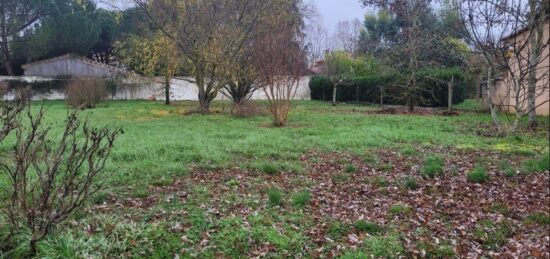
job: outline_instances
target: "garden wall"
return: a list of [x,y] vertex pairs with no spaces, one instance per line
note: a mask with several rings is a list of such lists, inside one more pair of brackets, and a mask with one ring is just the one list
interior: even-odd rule
[[[22,76],[14,77],[0,76],[0,83],[11,85],[10,89],[3,98],[7,100],[12,100],[15,96],[15,88],[30,85],[33,87],[33,100],[64,100],[63,86],[70,79],[64,78],[54,78],[31,76]],[[164,83],[162,78],[156,78],[138,77],[136,78],[128,78],[123,80],[110,89],[111,93],[109,97],[114,100],[164,100]],[[198,100],[198,88],[191,78],[183,77],[179,77],[171,80],[171,99],[176,101],[181,100]],[[300,81],[295,98],[297,100],[307,100],[311,99],[311,93],[309,87],[309,77],[305,77]],[[259,90],[254,93],[252,99],[257,100],[263,100],[267,99],[263,90]],[[220,93],[216,99],[219,100],[226,100],[227,98]]]

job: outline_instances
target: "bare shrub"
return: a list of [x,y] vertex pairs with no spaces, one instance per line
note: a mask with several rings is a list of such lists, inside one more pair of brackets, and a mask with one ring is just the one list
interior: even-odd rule
[[108,92],[107,87],[105,81],[101,79],[89,78],[80,78],[78,79],[73,79],[69,82],[65,88],[65,97],[68,104],[73,107],[82,109],[91,108],[95,108],[98,103],[104,99]]
[[0,100],[4,99],[3,98],[7,93],[9,89],[7,83],[5,82],[0,82]]
[[260,81],[269,102],[268,109],[273,117],[273,122],[274,126],[281,127],[287,123],[289,112],[291,108],[291,102],[295,95],[303,72],[305,67],[305,54],[297,41],[292,28],[284,28],[268,32],[256,41],[255,58],[256,65],[260,74]]
[[11,133],[15,134],[15,140],[7,155],[8,159],[0,160],[0,167],[10,180],[10,184],[7,189],[6,206],[1,207],[8,219],[11,226],[10,232],[14,234],[19,232],[23,229],[27,229],[31,232],[30,245],[30,254],[35,256],[37,242],[43,239],[49,232],[53,226],[60,223],[66,219],[76,210],[82,206],[87,199],[99,189],[101,185],[97,181],[101,174],[116,138],[121,131],[104,128],[95,128],[89,125],[87,119],[79,119],[76,112],[71,113],[67,118],[63,133],[58,137],[50,136],[50,129],[44,122],[45,110],[43,106],[36,112],[32,112],[29,105],[25,110],[17,102],[10,108],[2,108],[1,113],[3,129],[6,135]]
[[31,85],[23,87],[17,88],[16,88],[15,92],[15,96],[14,100],[19,103],[29,103],[31,100],[33,95],[33,91]]

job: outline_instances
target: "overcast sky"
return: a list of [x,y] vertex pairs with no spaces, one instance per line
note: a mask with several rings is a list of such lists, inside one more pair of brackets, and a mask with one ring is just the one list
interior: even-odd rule
[[[316,5],[324,21],[325,25],[329,32],[333,32],[338,22],[344,20],[350,20],[357,18],[363,22],[367,9],[363,8],[359,2],[359,0],[308,0]],[[112,7],[113,5],[123,9],[131,5],[132,1],[130,0],[95,0],[100,7]],[[254,1],[262,1],[260,0],[251,0]]]
[[320,13],[324,20],[325,26],[330,32],[333,32],[338,22],[344,20],[351,20],[357,18],[363,21],[367,10],[362,7],[358,0],[311,0],[317,7]]

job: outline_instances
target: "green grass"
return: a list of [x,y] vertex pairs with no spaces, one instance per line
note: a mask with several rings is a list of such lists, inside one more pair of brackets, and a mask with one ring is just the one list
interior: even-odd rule
[[[84,111],[83,115],[90,114],[92,121],[99,125],[123,127],[125,133],[118,140],[106,169],[108,185],[116,192],[124,191],[117,186],[127,187],[136,183],[136,179],[145,184],[150,184],[162,177],[170,178],[185,175],[193,165],[205,169],[228,168],[258,161],[261,167],[264,161],[274,165],[287,164],[295,164],[299,157],[311,149],[330,152],[336,150],[346,151],[363,155],[367,149],[380,147],[391,148],[400,148],[403,144],[428,146],[432,145],[453,146],[460,148],[501,149],[516,145],[540,151],[548,146],[544,137],[528,136],[518,140],[514,138],[490,138],[480,137],[474,134],[457,134],[438,130],[441,126],[450,124],[462,126],[466,133],[472,125],[490,122],[490,117],[486,115],[465,114],[457,117],[382,115],[368,115],[346,112],[363,107],[354,105],[342,105],[337,108],[344,113],[331,112],[333,108],[328,104],[320,102],[297,102],[291,112],[288,127],[280,128],[270,127],[270,116],[258,116],[251,118],[235,118],[227,112],[205,116],[200,114],[182,115],[197,108],[195,102],[179,102],[167,107],[157,102],[135,101],[121,101],[101,103],[97,109]],[[47,102],[48,109],[47,120],[55,125],[53,134],[60,131],[61,122],[66,114],[67,108],[63,102]],[[229,110],[230,104],[225,102],[215,102],[212,108]],[[376,159],[375,155],[368,159]]]
[[[391,175],[383,173],[401,165],[387,161],[377,155],[378,148],[397,150],[404,156],[415,156],[418,148],[451,147],[463,150],[483,150],[514,153],[520,150],[522,154],[540,154],[548,149],[547,132],[527,134],[519,138],[480,137],[474,130],[491,124],[490,115],[466,112],[454,117],[431,116],[377,115],[364,113],[379,107],[353,104],[334,107],[328,103],[312,101],[294,102],[287,127],[279,128],[271,126],[271,119],[267,114],[246,118],[236,118],[230,114],[230,102],[214,102],[211,109],[225,112],[206,115],[189,113],[197,108],[197,102],[179,102],[166,106],[159,102],[139,101],[102,102],[96,109],[83,111],[82,116],[89,116],[92,123],[98,126],[121,127],[125,132],[117,141],[102,176],[103,190],[95,194],[86,206],[100,205],[114,197],[121,203],[135,199],[136,204],[147,199],[159,200],[152,207],[145,209],[123,207],[107,212],[88,213],[84,211],[63,224],[56,225],[48,238],[39,244],[40,257],[47,258],[85,257],[92,258],[142,257],[149,258],[172,258],[181,251],[180,257],[246,257],[250,252],[264,244],[269,247],[268,258],[288,258],[300,254],[304,257],[315,257],[316,246],[308,232],[314,225],[309,205],[313,195],[305,189],[314,187],[308,176],[310,170],[300,158],[311,151],[350,153],[362,158],[367,165],[378,170],[382,178],[368,178],[376,185],[387,186]],[[255,188],[244,184],[237,178],[221,178],[222,190],[216,189],[205,177],[204,184],[183,187],[172,192],[186,193],[185,198],[175,198],[168,203],[163,193],[153,192],[158,188],[169,188],[178,181],[185,183],[191,172],[201,172],[209,170],[240,170],[246,173],[245,177],[263,176],[275,179],[283,174],[291,174],[298,187],[287,189],[283,183],[275,183],[280,189],[255,189],[250,197],[242,197],[236,193],[241,188]],[[357,255],[392,258],[405,255],[399,235],[392,234],[396,227],[389,224],[382,227],[370,222],[356,222],[353,226],[333,227],[332,233],[344,240],[345,230],[369,233],[363,245],[358,245]],[[48,101],[46,120],[52,127],[51,136],[59,138],[67,111],[66,103],[58,101]],[[368,176],[354,159],[354,165],[349,161],[343,161],[343,170],[335,175],[334,180],[342,182],[361,181]],[[12,252],[2,254],[7,258],[20,258],[25,256],[29,236],[23,233],[13,238]],[[229,208],[237,207],[254,211],[248,217],[232,216],[224,211],[217,213],[209,210],[213,201]],[[388,213],[394,216],[405,216],[412,213],[412,208],[398,203],[389,209]],[[540,171],[542,162],[526,162],[519,170]],[[5,190],[9,182],[5,174],[0,174],[0,188]],[[14,137],[12,136],[0,145],[0,150],[5,151]],[[207,249],[203,251],[196,248],[204,239],[208,239]],[[8,234],[5,230],[0,214],[0,238]],[[403,184],[408,188],[413,188],[413,180],[406,178]],[[182,231],[171,230],[176,223],[185,227]],[[532,222],[546,222],[539,217],[532,216]],[[541,128],[548,128],[547,122],[541,119]],[[215,199],[221,194],[226,195],[220,200]],[[542,161],[543,155],[532,160]],[[95,232],[87,232],[92,225]],[[327,257],[324,252],[318,257]],[[276,185],[268,182],[270,188]]]
[[277,206],[282,204],[283,196],[282,192],[278,189],[271,189],[267,191],[268,196],[269,204],[273,206]]
[[550,169],[550,154],[548,153],[544,153],[538,158],[524,161],[523,165],[523,169],[524,169],[526,173],[540,172],[545,171],[549,171]]
[[404,204],[394,204],[388,209],[388,213],[395,216],[399,215],[402,216],[408,215],[412,213],[412,210],[408,205]]
[[455,109],[463,111],[482,111],[483,109],[481,99],[466,99],[465,101],[459,104],[453,106],[454,108]]
[[308,190],[304,190],[296,193],[292,196],[292,204],[295,206],[300,207],[304,207],[310,202],[311,198],[311,194]]
[[376,234],[384,232],[384,227],[381,226],[375,223],[366,221],[364,220],[361,220],[357,221],[353,224],[354,228],[358,231],[365,232],[371,234]]
[[410,176],[408,176],[403,179],[403,185],[408,189],[409,189],[413,190],[418,188],[418,183],[417,185],[416,179]]
[[477,166],[479,167],[475,167],[472,171],[468,173],[467,177],[469,181],[476,183],[484,183],[489,181],[490,177],[490,176],[488,173],[486,168]]
[[404,249],[401,243],[399,236],[396,234],[392,234],[387,236],[379,236],[371,237],[365,240],[365,247],[366,253],[370,255],[374,258],[397,258],[403,255]]
[[481,220],[477,225],[473,232],[474,237],[485,247],[491,249],[497,249],[503,246],[507,242],[507,238],[511,237],[513,235],[514,231],[513,223],[509,221],[501,221],[496,223],[490,220]]
[[528,225],[533,224],[546,225],[550,225],[550,215],[543,213],[533,213],[526,217],[523,222]]
[[443,172],[444,166],[444,162],[442,158],[438,156],[432,156],[434,155],[427,157],[424,162],[424,164],[421,170],[421,174],[426,177],[428,178],[432,178],[440,176]]

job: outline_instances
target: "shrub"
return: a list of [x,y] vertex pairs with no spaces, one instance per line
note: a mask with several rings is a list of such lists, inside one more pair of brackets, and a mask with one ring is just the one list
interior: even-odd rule
[[309,191],[308,190],[304,190],[294,194],[292,198],[292,204],[295,206],[299,207],[303,207],[309,203],[311,199],[311,195]]
[[0,100],[3,99],[3,98],[8,91],[9,89],[7,83],[3,82],[0,82]]
[[[399,86],[403,84],[405,75],[396,73],[390,73],[388,74],[367,76],[363,77],[356,77],[341,84],[338,89],[337,96],[337,102],[352,102],[356,101],[360,102],[379,103],[382,101],[385,104],[405,104],[401,97],[401,89]],[[454,68],[448,68],[446,69],[423,69],[418,71],[418,86],[422,88],[421,98],[425,100],[424,105],[429,106],[447,106],[448,98],[448,87],[447,83],[453,79],[455,83],[453,90],[453,104],[461,103],[467,98],[467,80],[466,76],[461,70]],[[332,94],[332,85],[329,79],[325,76],[315,76],[311,78],[309,86],[311,91],[311,96],[312,100],[320,100],[327,101],[331,100]]]
[[371,234],[375,234],[384,232],[384,228],[381,226],[375,223],[364,221],[366,220],[359,220],[354,223],[354,228],[359,231],[364,232]]
[[15,91],[15,98],[14,98],[16,102],[24,103],[28,103],[32,100],[33,92],[31,86],[24,86],[26,87],[17,88]]
[[106,85],[104,80],[91,78],[85,79],[71,79],[65,88],[65,96],[67,103],[71,106],[75,108],[79,108],[83,109],[88,108],[95,108],[98,103],[105,98],[107,94],[107,90]]
[[489,175],[484,167],[476,167],[470,172],[469,172],[467,176],[469,181],[476,183],[483,183],[488,181],[489,179]]
[[277,206],[281,204],[282,202],[282,196],[283,196],[281,191],[277,189],[269,189],[267,192],[268,196],[269,204],[273,206]]
[[441,157],[435,156],[429,156],[424,162],[423,168],[421,170],[421,174],[429,178],[434,178],[441,175],[443,173],[443,169],[444,163]]
[[[83,205],[100,188],[95,183],[100,176],[113,146],[114,142],[120,131],[115,130],[92,128],[86,121],[82,122],[75,112],[69,114],[65,123],[65,127],[60,139],[49,138],[50,128],[44,125],[45,108],[42,106],[37,113],[29,112],[23,117],[22,113],[23,109],[14,109],[20,113],[15,114],[8,109],[1,109],[0,134],[0,141],[11,132],[17,131],[17,137],[10,151],[11,160],[1,161],[0,165],[12,181],[7,191],[11,199],[5,209],[14,232],[24,229],[30,230],[32,238],[29,240],[30,254],[35,255],[37,251],[37,242],[45,238],[53,226],[62,222]],[[22,105],[19,101],[16,105]]]

